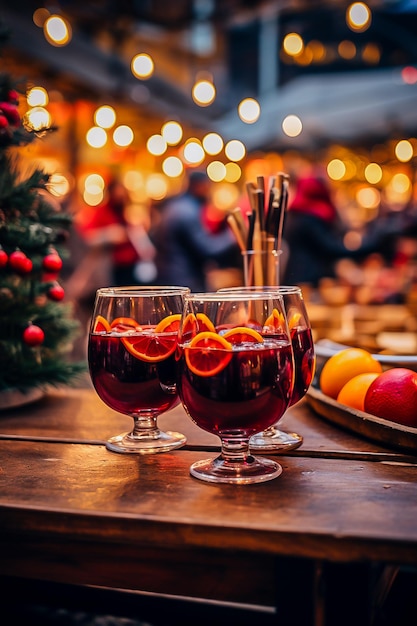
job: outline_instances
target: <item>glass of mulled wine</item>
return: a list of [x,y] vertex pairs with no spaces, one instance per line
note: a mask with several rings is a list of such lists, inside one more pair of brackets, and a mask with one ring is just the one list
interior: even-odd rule
[[[266,286],[226,288],[219,291],[224,292],[268,292],[273,291],[277,292],[282,296],[293,349],[295,370],[294,385],[292,395],[289,406],[293,406],[301,400],[307,392],[314,377],[316,361],[311,327],[301,288],[297,286]],[[253,436],[250,441],[250,448],[257,452],[281,452],[299,447],[303,440],[302,436],[296,433],[289,433],[281,430],[275,425],[273,425]]]
[[197,426],[220,437],[221,453],[218,457],[201,460],[189,467],[191,475],[207,482],[243,484],[263,482],[281,475],[282,467],[273,460],[253,457],[249,449],[249,440],[254,434],[270,427],[283,415],[289,404],[292,394],[294,374],[292,346],[284,310],[282,296],[277,293],[216,293],[187,294],[184,298],[184,309],[179,331],[177,355],[178,362],[177,375],[179,397],[186,411]]
[[176,381],[176,362],[175,355],[178,331],[184,302],[184,296],[190,289],[182,287],[111,287],[97,290],[88,341],[88,360],[90,376],[96,391],[101,400],[115,411],[131,416],[134,422],[132,431],[111,437],[106,443],[106,447],[113,452],[148,454],[168,451],[180,447],[186,443],[186,438],[182,433],[158,430],[157,417],[179,403]]

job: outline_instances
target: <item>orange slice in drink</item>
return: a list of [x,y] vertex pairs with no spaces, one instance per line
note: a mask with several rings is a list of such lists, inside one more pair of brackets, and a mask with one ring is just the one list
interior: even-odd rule
[[271,314],[265,321],[263,328],[264,331],[271,332],[275,331],[280,330],[285,327],[285,319],[283,313],[279,312],[275,307]]
[[179,328],[181,318],[181,314],[171,314],[162,319],[155,327],[155,333],[168,332],[177,332]]
[[244,343],[262,343],[264,340],[261,334],[253,328],[247,327],[242,327],[233,328],[225,332],[222,336],[229,341],[233,345]]
[[172,333],[166,335],[162,334],[156,334],[154,329],[139,334],[124,336],[121,340],[128,352],[138,359],[149,362],[159,362],[164,360],[174,353],[177,344],[176,335]]
[[113,320],[110,325],[112,329],[118,332],[125,332],[131,330],[140,330],[141,328],[137,321],[132,318],[128,317],[118,317]]
[[215,375],[222,371],[228,364],[232,357],[232,344],[223,337],[216,333],[211,331],[203,331],[196,335],[192,340],[189,347],[185,348],[185,357],[188,368],[194,373],[202,377],[207,377]]
[[301,315],[300,313],[296,312],[295,314],[294,312],[288,320],[288,325],[290,330],[298,326],[302,316]]
[[100,315],[97,315],[94,321],[93,328],[93,332],[100,333],[101,331],[101,333],[105,332],[106,333],[111,332],[111,326],[107,320],[107,319]]
[[202,313],[197,313],[198,329],[201,332],[206,331],[215,332],[215,327],[211,320],[210,320],[206,314]]

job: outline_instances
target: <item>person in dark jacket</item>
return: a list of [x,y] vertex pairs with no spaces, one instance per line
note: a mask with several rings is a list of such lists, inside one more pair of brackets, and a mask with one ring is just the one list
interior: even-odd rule
[[326,182],[322,178],[310,176],[298,179],[295,194],[289,205],[284,221],[283,237],[288,246],[288,258],[283,279],[283,284],[298,284],[302,283],[317,287],[321,278],[333,278],[335,274],[334,267],[336,262],[342,258],[361,259],[377,249],[377,241],[372,237],[359,248],[353,250],[348,248],[344,245],[341,232],[338,226],[338,215]]
[[159,220],[152,232],[152,239],[156,250],[157,284],[162,285],[176,285],[187,286],[194,292],[206,291],[207,283],[206,279],[207,269],[207,263],[212,262],[227,265],[227,260],[235,254],[237,245],[234,237],[230,230],[226,228],[215,233],[211,232],[203,225],[203,211],[209,199],[210,191],[210,181],[204,172],[195,171],[190,174],[187,188],[185,192],[168,200],[162,208]]

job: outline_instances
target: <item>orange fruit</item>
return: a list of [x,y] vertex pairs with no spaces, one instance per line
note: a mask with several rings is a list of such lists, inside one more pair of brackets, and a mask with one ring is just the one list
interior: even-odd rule
[[366,412],[381,418],[389,420],[406,426],[417,427],[417,372],[406,368],[397,367],[385,371],[372,382],[366,394],[364,404]]
[[140,329],[138,322],[132,318],[128,317],[118,317],[113,320],[110,325],[112,329],[118,332],[123,332],[134,329]]
[[238,327],[232,328],[226,331],[222,336],[229,341],[233,345],[246,342],[255,343],[262,343],[264,340],[261,334],[252,328],[241,326],[243,327]]
[[232,357],[232,344],[223,337],[216,333],[211,331],[203,331],[195,336],[190,343],[189,347],[185,348],[185,357],[188,368],[195,374],[204,377],[208,377],[217,374],[227,366]]
[[93,328],[93,332],[106,332],[106,333],[111,331],[111,326],[107,320],[103,316],[99,315],[97,315],[94,321]]
[[359,374],[373,372],[378,374],[382,373],[382,366],[373,356],[369,351],[359,348],[346,348],[331,356],[324,365],[321,372],[319,382],[321,390],[324,394],[336,399],[341,389],[350,379]]
[[174,353],[177,343],[176,336],[173,332],[166,335],[162,334],[156,334],[154,329],[139,334],[123,336],[121,339],[128,352],[138,359],[149,362],[159,362],[164,360]]
[[155,327],[155,333],[168,332],[177,332],[179,328],[181,318],[181,314],[171,314],[162,319]]
[[200,332],[207,331],[215,332],[215,328],[213,324],[206,314],[202,313],[198,313],[195,316],[193,313],[189,313],[184,321],[182,333],[184,336],[191,333],[192,334],[198,331]]
[[365,373],[359,374],[350,379],[341,389],[337,397],[337,401],[340,403],[364,412],[364,402],[365,396],[370,385],[380,374],[373,372],[367,372]]

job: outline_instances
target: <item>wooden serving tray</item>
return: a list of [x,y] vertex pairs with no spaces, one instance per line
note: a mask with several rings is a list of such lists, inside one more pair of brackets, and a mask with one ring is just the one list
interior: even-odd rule
[[310,406],[315,412],[329,421],[337,425],[347,429],[357,434],[390,447],[407,451],[417,453],[417,428],[408,427],[369,414],[349,407],[340,403],[328,396],[324,394],[312,385],[306,395],[306,400]]

